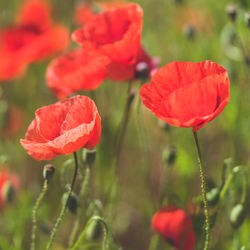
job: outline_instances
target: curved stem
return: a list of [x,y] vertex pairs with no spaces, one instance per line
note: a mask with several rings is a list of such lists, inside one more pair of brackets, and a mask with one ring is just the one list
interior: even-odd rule
[[67,200],[63,206],[60,213],[55,225],[52,231],[49,242],[48,243],[46,249],[49,250],[50,250],[54,241],[56,234],[61,222],[63,219],[66,212],[66,209],[68,205],[69,200],[73,190],[74,185],[76,180],[78,169],[78,161],[76,152],[73,153],[74,157],[75,165],[75,169],[72,181],[70,188],[67,193],[68,197]]
[[40,204],[40,203],[45,195],[48,188],[48,181],[46,178],[43,185],[43,187],[42,191],[36,201],[32,211],[32,224],[33,222],[32,231],[31,246],[31,250],[35,250],[36,237],[37,221],[37,211]]
[[202,161],[200,148],[198,140],[197,132],[195,131],[193,131],[193,133],[196,145],[198,156],[198,163],[200,170],[201,185],[203,201],[204,205],[205,219],[205,232],[206,234],[204,246],[204,250],[207,250],[209,246],[210,234],[210,220],[209,216],[208,203],[206,195],[207,194],[206,187],[205,177],[205,173]]
[[74,246],[70,249],[73,250],[77,249],[80,245],[86,234],[88,229],[92,223],[92,222],[97,221],[101,222],[103,224],[104,228],[104,234],[103,245],[102,249],[104,250],[108,249],[108,242],[109,232],[108,227],[104,219],[98,216],[92,216],[94,217],[90,218],[78,239]]

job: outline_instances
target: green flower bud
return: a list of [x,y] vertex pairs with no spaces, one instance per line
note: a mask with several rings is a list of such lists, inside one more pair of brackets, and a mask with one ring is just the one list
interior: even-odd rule
[[187,38],[191,40],[195,38],[196,30],[195,26],[191,24],[186,24],[183,28],[183,33],[185,36]]
[[235,229],[239,228],[242,224],[245,218],[245,210],[243,205],[242,204],[238,204],[236,205],[235,205],[231,211],[230,216],[230,221],[233,228]]
[[88,164],[90,166],[92,166],[94,164],[96,156],[96,149],[94,148],[90,149],[84,149],[83,152],[83,158],[84,162]]
[[206,194],[208,202],[210,206],[215,206],[217,203],[219,199],[219,192],[218,188],[213,188]]
[[233,4],[228,4],[226,8],[226,11],[230,19],[234,22],[236,20],[237,14],[237,7]]
[[[72,214],[76,214],[77,213],[78,205],[78,201],[77,196],[73,193],[72,193],[69,198],[67,206],[67,208]],[[64,206],[67,201],[68,197],[68,193],[64,193],[63,197],[62,198],[62,202]]]
[[171,165],[174,164],[174,163],[176,159],[176,152],[177,152],[176,148],[171,146],[171,147],[166,148],[164,149],[162,154],[162,158],[165,164]]
[[53,178],[55,171],[55,170],[54,166],[50,164],[46,164],[44,167],[43,172],[43,178],[47,180],[48,181],[49,181]]
[[4,201],[8,202],[12,202],[14,200],[15,194],[15,190],[11,182],[10,181],[6,181],[2,189],[2,196]]
[[170,125],[167,123],[159,119],[158,118],[158,123],[159,127],[167,131],[171,130],[170,129]]
[[99,239],[102,235],[102,226],[100,221],[96,220],[92,222],[88,229],[86,233],[86,238],[90,240],[94,240],[94,241]]
[[250,12],[247,12],[245,15],[245,20],[246,24],[248,27],[249,29],[250,27]]

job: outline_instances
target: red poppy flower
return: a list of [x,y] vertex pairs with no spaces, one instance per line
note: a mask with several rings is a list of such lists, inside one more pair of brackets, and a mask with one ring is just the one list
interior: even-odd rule
[[62,98],[76,91],[81,90],[92,90],[97,88],[102,82],[106,76],[106,69],[98,55],[89,54],[81,48],[80,49],[76,49],[56,59],[51,63],[47,69],[46,77],[48,87],[51,88],[58,98]]
[[141,34],[142,28],[142,18],[143,12],[140,6],[136,4],[128,4],[120,7],[108,9],[108,10],[93,17],[83,28],[76,31],[72,34],[72,39],[80,44],[85,49],[89,51],[95,51],[105,56],[105,60],[109,63],[113,61],[121,63],[132,64],[135,62],[137,53],[140,47]]
[[224,108],[229,101],[230,97],[230,93],[229,80],[227,72],[222,66],[210,61],[203,61],[198,63],[188,62],[172,62],[158,70],[151,80],[151,84],[147,84],[143,85],[140,91],[140,94],[143,104],[160,119],[174,126],[183,127],[193,127],[194,132],[216,117]]
[[12,187],[12,190],[17,190],[19,185],[19,182],[18,177],[15,173],[9,174],[6,167],[4,165],[0,172],[0,207],[1,209],[8,198],[8,192]]
[[20,140],[22,146],[26,149],[27,153],[37,160],[49,160],[61,154],[66,155],[74,152],[83,147],[87,148],[91,148],[96,146],[100,139],[101,129],[101,119],[95,104],[91,99],[85,96],[74,96],[74,97],[60,101],[54,104],[40,108],[35,113],[35,118],[29,126],[24,139]]
[[28,0],[25,4],[18,15],[17,19],[17,23],[12,26],[0,31],[0,81],[11,79],[23,73],[28,64],[37,60],[43,59],[63,49],[67,46],[69,40],[68,37],[68,30],[62,26],[56,25],[53,24],[49,13],[49,7],[46,2],[37,0]]
[[187,250],[193,250],[195,247],[196,238],[195,233],[192,227],[192,223],[189,217],[184,210],[168,206],[160,210],[153,216],[152,221],[152,229],[161,234],[165,240],[169,241],[176,249]]
[[93,10],[89,4],[79,4],[76,9],[74,16],[74,21],[77,25],[82,26],[86,24],[91,18],[95,16],[95,14]]

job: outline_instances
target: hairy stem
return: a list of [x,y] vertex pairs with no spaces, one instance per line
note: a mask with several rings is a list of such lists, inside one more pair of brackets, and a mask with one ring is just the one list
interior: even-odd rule
[[209,216],[208,203],[206,195],[207,194],[206,187],[205,176],[205,172],[202,161],[200,148],[198,138],[197,133],[195,130],[193,133],[196,145],[198,156],[198,163],[200,170],[201,185],[203,202],[204,204],[205,222],[205,237],[204,250],[207,250],[209,246],[210,234],[210,220]]
[[73,190],[74,185],[76,180],[78,169],[78,164],[77,153],[75,152],[73,153],[74,157],[75,165],[75,169],[71,185],[67,193],[67,200],[63,206],[61,210],[58,218],[50,236],[50,239],[47,245],[46,249],[49,250],[50,250],[55,239],[56,234],[59,227],[63,219],[66,212],[66,209],[68,205],[69,200]]
[[36,201],[32,211],[32,224],[33,222],[32,231],[31,246],[31,250],[35,250],[36,237],[37,223],[37,214],[38,208],[47,191],[48,187],[48,180],[46,179],[45,178],[42,191]]

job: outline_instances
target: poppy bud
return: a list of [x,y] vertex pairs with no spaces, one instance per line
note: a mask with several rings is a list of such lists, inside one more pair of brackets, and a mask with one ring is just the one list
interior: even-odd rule
[[11,182],[9,181],[7,181],[4,185],[2,189],[2,196],[4,201],[7,202],[12,202],[14,198],[15,194],[15,190]]
[[248,27],[249,29],[250,27],[250,12],[247,12],[245,15],[245,20],[246,24]]
[[159,127],[167,131],[171,130],[170,129],[170,125],[167,123],[159,119],[158,118],[158,123]]
[[43,178],[47,180],[48,181],[50,181],[53,177],[55,172],[55,168],[54,166],[50,164],[46,164],[44,167],[43,172]]
[[97,240],[101,237],[102,233],[102,226],[100,221],[94,220],[88,228],[86,235],[87,239],[92,240]]
[[239,228],[242,224],[245,218],[245,210],[243,205],[242,204],[238,204],[236,205],[235,205],[231,211],[230,216],[230,221],[233,228],[235,229]]
[[145,62],[139,62],[135,67],[135,78],[140,79],[144,79],[148,77],[150,72],[149,69],[149,67],[147,63]]
[[96,149],[94,148],[90,149],[84,149],[83,152],[83,158],[84,162],[88,164],[90,166],[92,166],[94,164],[96,156]]
[[233,4],[229,4],[228,6],[227,4],[226,11],[228,15],[232,22],[233,20],[233,23],[236,19],[237,15],[237,9],[235,5]]
[[209,205],[214,206],[216,205],[219,199],[219,192],[218,188],[212,188],[206,195]]
[[176,153],[177,151],[175,147],[171,146],[169,147],[164,149],[162,154],[162,158],[165,164],[171,165],[174,164],[176,157]]
[[132,101],[133,102],[136,92],[135,91],[131,91],[129,94],[128,105],[131,105]]
[[186,24],[183,28],[183,33],[185,36],[187,38],[191,40],[195,38],[196,29],[195,28],[192,24]]
[[77,212],[78,204],[78,200],[76,195],[72,192],[72,193],[69,198],[69,200],[68,197],[68,193],[64,193],[63,198],[62,196],[62,201],[63,205],[67,202],[67,198],[68,200],[68,202],[67,207],[69,211],[73,214],[76,214]]

